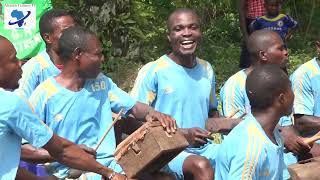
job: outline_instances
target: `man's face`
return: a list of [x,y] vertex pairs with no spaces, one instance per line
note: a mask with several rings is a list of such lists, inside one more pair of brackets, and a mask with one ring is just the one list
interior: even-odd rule
[[281,3],[276,0],[272,1],[269,1],[271,2],[265,3],[265,5],[266,13],[270,16],[274,17],[278,15],[279,15],[281,8]]
[[266,50],[266,57],[267,61],[265,62],[272,64],[278,64],[282,69],[286,69],[288,65],[289,60],[288,59],[288,52],[280,36],[276,35],[271,35],[270,38],[269,46]]
[[12,44],[7,40],[2,38],[0,38],[0,46],[3,48],[0,53],[0,87],[8,89],[14,89],[18,88],[18,81],[21,77],[22,71],[20,65],[20,63],[16,57],[16,51]]
[[175,53],[176,54],[185,56],[186,55],[193,55],[195,52],[202,35],[200,30],[200,26],[198,16],[193,13],[189,12],[183,12],[181,13],[177,13],[173,15],[172,16],[169,21],[169,30],[168,39],[171,45],[174,54]]
[[68,28],[71,27],[75,26],[75,23],[72,17],[70,16],[63,16],[56,18],[52,23],[53,31],[50,35],[49,33],[47,37],[48,38],[47,43],[48,43],[52,46],[55,51],[58,49],[58,42],[63,30]]
[[100,41],[98,40],[96,36],[92,35],[90,35],[90,36],[88,39],[88,49],[81,52],[80,55],[80,66],[79,68],[81,72],[85,77],[86,78],[96,78],[101,71],[101,65],[104,60],[104,55],[102,54],[102,50]]

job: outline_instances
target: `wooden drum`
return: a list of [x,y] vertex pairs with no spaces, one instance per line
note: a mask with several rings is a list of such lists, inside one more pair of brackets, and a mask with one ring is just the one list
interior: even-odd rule
[[151,173],[156,171],[160,169],[169,162],[189,145],[187,141],[181,132],[177,131],[173,134],[168,135],[159,122],[147,122],[129,136],[122,142],[118,146],[114,154],[116,161],[120,164],[124,171],[126,175],[130,178],[136,178],[146,173]]

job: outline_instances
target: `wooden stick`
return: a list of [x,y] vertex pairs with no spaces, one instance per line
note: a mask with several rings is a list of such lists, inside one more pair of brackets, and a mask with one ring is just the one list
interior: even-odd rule
[[96,152],[97,150],[100,146],[103,141],[106,137],[107,135],[114,125],[120,118],[122,113],[123,113],[124,110],[123,107],[115,117],[112,123],[105,132],[101,139],[99,141],[95,149]]
[[304,143],[309,144],[311,144],[318,140],[320,140],[320,131],[313,136],[309,138],[304,138],[303,142],[304,140]]
[[[103,136],[99,141],[95,149],[96,152],[97,150],[100,146],[105,138],[116,122],[120,119],[121,115],[124,110],[123,107],[115,117],[112,123],[105,132]],[[68,173],[68,178],[72,179],[76,179],[79,178],[84,171],[76,169],[70,169]]]

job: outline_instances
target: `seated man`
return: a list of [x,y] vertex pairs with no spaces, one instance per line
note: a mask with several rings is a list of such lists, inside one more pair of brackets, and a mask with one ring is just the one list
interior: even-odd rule
[[[320,100],[319,96],[320,84],[320,68],[319,64],[320,50],[320,41],[316,41],[316,47],[318,56],[300,66],[290,77],[292,84],[292,88],[294,92],[295,96],[293,111],[295,119],[295,127],[301,132],[302,136],[306,137],[311,136],[320,131]],[[314,157],[320,155],[320,149],[316,149],[315,147],[318,147],[319,141],[316,142],[318,143],[314,145],[309,154],[306,158],[310,157],[311,154]]]
[[276,127],[281,116],[291,115],[294,96],[291,88],[291,84],[289,79],[285,72],[277,66],[272,64],[268,65],[257,67],[249,74],[246,80],[246,90],[251,106],[251,110],[252,114],[248,114],[242,122],[232,130],[219,147],[217,155],[215,180],[236,179],[252,179],[256,180],[271,179],[283,179],[283,170],[284,166],[283,151],[283,143],[279,131]]
[[[10,180],[15,179],[17,173],[17,179],[35,179],[35,176],[20,169],[18,171],[18,165],[20,158],[21,139],[24,138],[36,147],[42,147],[49,151],[50,155],[56,160],[71,167],[98,173],[108,178],[114,171],[106,167],[97,162],[92,154],[96,154],[92,149],[85,148],[85,150],[81,149],[73,143],[58,136],[53,134],[52,130],[45,125],[32,111],[26,99],[24,99],[11,92],[3,90],[6,89],[14,89],[18,87],[18,80],[21,76],[21,69],[19,65],[19,62],[16,57],[16,51],[12,44],[4,37],[0,36],[0,88],[0,116],[0,140],[1,144],[0,153],[0,157],[1,161],[0,166],[0,179]],[[87,154],[89,151],[91,154]]]
[[[254,32],[249,36],[247,45],[251,62],[251,64],[249,68],[241,70],[237,73],[230,77],[226,82],[222,88],[220,92],[222,109],[222,114],[226,116],[230,115],[235,109],[239,109],[241,111],[235,115],[239,116],[244,113],[250,113],[250,105],[245,88],[245,83],[247,76],[256,68],[268,64],[274,64],[286,71],[286,67],[288,62],[288,52],[285,48],[282,40],[279,35],[275,32],[270,30],[259,30]],[[289,116],[285,116],[280,119],[279,124],[281,127],[281,133],[284,137],[285,143],[286,148],[296,154],[302,154],[309,151],[309,146],[303,142],[301,138],[296,133]],[[287,165],[297,162],[297,158],[290,153],[285,153],[285,161]],[[285,168],[284,176],[285,180],[289,178],[289,173]]]
[[[229,129],[234,127],[240,121],[233,119],[219,118],[215,118],[217,105],[215,90],[215,75],[210,63],[206,61],[196,57],[196,50],[200,44],[200,40],[202,36],[200,26],[200,18],[194,10],[185,8],[173,10],[167,21],[168,38],[172,51],[168,54],[163,55],[157,60],[148,63],[140,70],[133,89],[130,94],[139,101],[150,105],[160,112],[168,114],[176,119],[178,127],[185,135],[193,148],[189,148],[181,153],[169,163],[168,168],[169,172],[174,172],[178,179],[213,179],[213,168],[216,149],[219,145],[212,142],[208,131],[204,130],[206,122],[209,122],[215,126],[209,129]],[[230,128],[224,128],[227,121]]]
[[[58,76],[52,77],[40,84],[32,94],[30,98],[30,102],[35,111],[54,132],[64,137],[77,144],[84,144],[90,147],[96,147],[98,142],[112,122],[112,111],[118,113],[122,108],[124,116],[130,114],[139,119],[145,119],[147,115],[155,120],[159,120],[166,129],[168,133],[175,132],[175,121],[169,116],[155,111],[150,107],[144,104],[137,102],[126,93],[117,87],[110,78],[101,73],[101,64],[104,60],[101,44],[96,35],[91,31],[81,27],[71,27],[63,31],[62,35],[59,40],[58,49],[58,54],[64,66],[63,70]],[[116,146],[115,141],[114,129],[113,127],[97,151],[97,160],[118,173],[122,173],[122,169],[116,162],[113,155]],[[51,163],[50,167],[53,171],[53,174],[59,178],[63,178],[68,177],[69,167],[63,165],[58,163]],[[84,174],[83,177],[91,179],[101,179],[101,177],[90,174]],[[123,176],[124,175],[117,174],[117,176]]]

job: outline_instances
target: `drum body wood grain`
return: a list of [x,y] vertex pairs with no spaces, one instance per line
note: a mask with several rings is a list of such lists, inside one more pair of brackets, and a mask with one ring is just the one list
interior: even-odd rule
[[160,169],[169,162],[189,145],[182,133],[178,131],[176,133],[169,135],[164,131],[162,126],[157,122],[147,122],[122,142],[120,143],[115,152],[115,158],[121,166],[126,174],[130,178],[136,178],[146,173],[151,173],[155,171]]
[[320,157],[315,157],[317,158],[313,158],[299,162],[300,163],[293,164],[288,166],[288,170],[291,176],[291,179],[294,180],[319,180],[320,178]]

